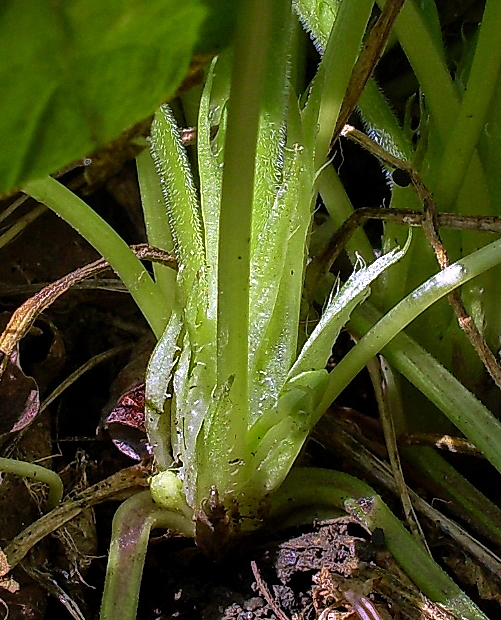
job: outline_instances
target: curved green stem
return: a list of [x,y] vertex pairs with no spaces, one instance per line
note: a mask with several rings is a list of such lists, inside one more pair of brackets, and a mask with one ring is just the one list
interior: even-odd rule
[[312,468],[294,468],[272,499],[271,517],[280,520],[289,513],[297,511],[304,507],[314,508],[319,506],[344,509],[353,516],[367,529],[372,532],[378,527],[384,531],[386,545],[395,559],[425,595],[433,601],[445,606],[459,618],[466,620],[488,620],[485,616],[415,540],[402,524],[391,512],[373,489],[361,481],[346,474],[329,470]]
[[[402,331],[381,349],[387,360],[404,376],[413,384],[464,433],[496,468],[501,472],[501,432],[499,423],[486,407],[431,355]],[[373,330],[380,314],[366,303],[363,307],[356,310],[352,315],[350,326],[360,336]]]
[[330,375],[330,381],[318,410],[324,412],[338,394],[365,365],[365,364],[413,320],[435,302],[459,286],[500,263],[501,259],[501,240],[497,240],[453,264],[426,281],[395,306],[359,341],[354,349],[347,354]]
[[7,473],[14,474],[22,477],[26,477],[38,482],[43,482],[49,486],[49,496],[47,502],[47,510],[51,510],[59,504],[63,495],[63,484],[61,478],[56,472],[36,464],[10,458],[0,457],[0,471]]
[[[498,240],[457,262],[428,280],[395,306],[370,329],[329,375],[329,380],[321,402],[318,407],[315,415],[319,417],[326,411],[330,404],[368,362],[375,355],[380,351],[414,319],[433,303],[454,289],[501,262],[501,240]],[[484,438],[482,429],[466,421],[459,426],[484,453],[494,466],[501,471],[501,429],[496,427],[496,440],[493,436]]]
[[108,261],[113,270],[117,273],[138,305],[157,338],[161,336],[166,326],[168,313],[161,292],[139,260],[120,236],[96,213],[83,201],[70,190],[51,177],[47,177],[29,183],[23,188],[24,192],[47,206],[74,228]]
[[156,527],[170,529],[190,537],[194,537],[194,523],[183,514],[161,508],[153,502],[149,491],[144,491],[131,497],[121,504],[114,517],[105,584],[100,615],[101,620],[135,620],[141,580],[149,537],[151,529]]

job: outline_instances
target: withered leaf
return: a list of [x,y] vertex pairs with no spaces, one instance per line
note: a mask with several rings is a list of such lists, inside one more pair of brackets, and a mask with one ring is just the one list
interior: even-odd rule
[[[21,430],[33,420],[39,411],[40,401],[38,385],[35,380],[24,373],[19,364],[19,353],[18,348],[7,362],[7,366],[0,384],[0,440],[11,433]],[[4,354],[0,352],[0,363],[4,358]]]

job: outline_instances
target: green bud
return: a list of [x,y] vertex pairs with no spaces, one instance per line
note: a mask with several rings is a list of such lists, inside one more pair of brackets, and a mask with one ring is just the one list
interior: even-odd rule
[[165,470],[153,476],[150,481],[150,490],[154,501],[164,508],[184,513],[183,509],[186,505],[186,501],[182,491],[182,483],[174,471],[169,470]]

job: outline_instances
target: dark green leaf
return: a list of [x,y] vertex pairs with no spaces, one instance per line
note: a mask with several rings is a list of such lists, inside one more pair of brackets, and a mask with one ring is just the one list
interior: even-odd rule
[[[57,170],[117,137],[120,132],[154,112],[155,108],[173,94],[186,74],[194,48],[205,51],[215,43],[221,30],[212,24],[225,7],[223,42],[227,37],[233,16],[226,5],[226,0],[147,0],[109,0],[104,4],[97,0],[33,0],[3,0],[0,10],[0,90],[2,94],[0,106],[0,193],[19,186],[29,180]],[[200,28],[208,38],[206,42],[199,38]]]

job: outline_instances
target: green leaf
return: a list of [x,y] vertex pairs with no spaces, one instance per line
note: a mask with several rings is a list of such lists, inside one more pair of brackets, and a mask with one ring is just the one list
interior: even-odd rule
[[4,0],[0,12],[0,48],[5,52],[0,63],[0,85],[2,96],[0,119],[0,192],[15,188],[32,179],[54,171],[89,153],[118,136],[121,131],[153,113],[156,107],[174,93],[185,75],[204,17],[210,17],[202,0],[151,0],[147,3],[136,0],[109,0],[105,7],[96,0],[68,0],[64,2]]
[[312,38],[317,49],[324,50],[327,44],[327,41],[339,8],[339,0],[296,0],[294,3],[295,9],[299,16],[303,25]]
[[149,441],[154,453],[157,466],[160,470],[164,470],[172,465],[171,442],[171,399],[169,395],[169,386],[172,370],[176,361],[176,356],[179,350],[177,341],[182,327],[180,311],[177,309],[172,313],[166,329],[151,356],[146,373],[145,396],[145,423]]
[[[208,306],[209,317],[217,317],[217,284],[218,262],[219,224],[219,213],[221,190],[223,158],[227,116],[226,109],[229,93],[229,80],[231,72],[232,51],[229,49],[214,60],[208,73],[200,102],[198,125],[197,147],[198,151],[198,167],[200,183],[200,204],[203,223],[203,231],[207,266]],[[217,131],[213,137],[212,131]]]
[[336,341],[341,330],[348,321],[354,308],[364,301],[370,293],[370,284],[389,267],[401,259],[407,250],[407,246],[402,250],[397,248],[380,257],[370,265],[355,271],[337,294],[329,302],[319,322],[303,347],[288,376],[289,381],[294,379],[297,375],[314,370],[323,369],[331,353],[333,343]]
[[329,303],[320,321],[304,346],[281,389],[279,396],[275,403],[256,420],[249,432],[247,441],[252,458],[245,483],[246,497],[272,492],[281,484],[298,455],[307,436],[318,419],[315,413],[324,393],[328,380],[328,374],[324,367],[341,329],[348,321],[352,312],[370,293],[370,284],[387,268],[403,257],[407,247],[402,250],[396,249],[383,256],[367,267],[363,267],[353,274],[348,281]]

